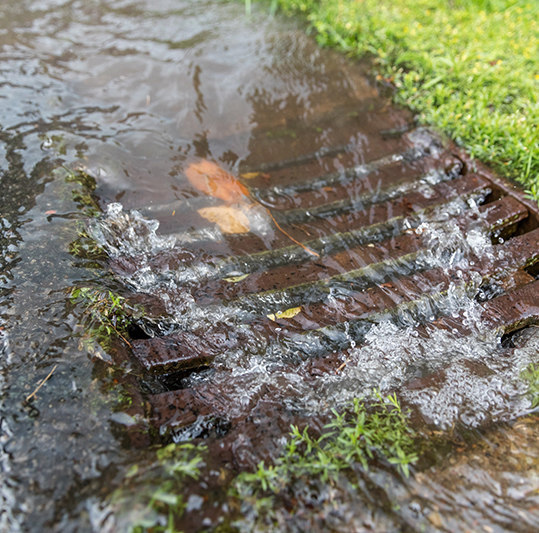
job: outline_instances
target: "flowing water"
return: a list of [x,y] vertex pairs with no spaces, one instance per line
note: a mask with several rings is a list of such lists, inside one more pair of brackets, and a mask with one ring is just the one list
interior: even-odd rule
[[[349,226],[369,225],[366,197],[378,191],[378,202],[411,193],[427,201],[452,177],[442,147],[414,123],[411,113],[390,107],[360,66],[333,52],[320,50],[295,23],[270,16],[263,4],[248,18],[241,2],[199,0],[4,0],[0,5],[0,136],[1,243],[0,358],[1,440],[0,531],[127,531],[145,512],[145,483],[130,485],[135,464],[152,472],[156,449],[131,441],[121,382],[106,350],[84,342],[85,307],[70,296],[74,287],[105,287],[146,306],[140,337],[202,330],[242,340],[215,354],[209,370],[137,381],[145,403],[171,391],[193,389],[215,394],[220,403],[210,423],[163,425],[152,442],[187,441],[208,445],[212,453],[201,476],[187,486],[184,531],[210,531],[232,520],[238,530],[309,531],[537,531],[539,527],[539,426],[523,371],[538,360],[539,339],[531,328],[508,340],[479,318],[483,278],[473,271],[477,264],[512,274],[513,264],[487,234],[479,207],[490,191],[479,190],[391,226],[354,237],[356,243],[386,240],[382,262],[398,248],[397,234],[403,231],[427,250],[379,271],[366,270],[365,256],[352,251],[357,288],[386,287],[386,302],[402,303],[391,289],[392,274],[400,291],[423,296],[418,304],[389,315],[381,310],[366,324],[365,306],[350,304],[338,255],[349,247],[330,238]],[[396,391],[423,436],[443,443],[419,463],[409,479],[380,464],[360,474],[359,489],[347,481],[307,488],[274,510],[273,524],[266,523],[251,509],[232,510],[225,490],[233,475],[280,454],[291,422],[320,428],[332,409],[342,410],[356,397],[371,398],[375,389],[385,395]],[[185,176],[190,164],[209,159],[235,176],[255,174],[256,203],[237,206],[251,225],[249,236],[233,240],[197,213],[222,204],[194,187]],[[365,175],[383,165],[400,164],[397,179],[422,168],[418,161],[426,149],[438,163],[412,190],[350,179],[345,167]],[[272,292],[276,282],[265,272],[283,259],[264,252],[288,247],[284,257],[298,272],[278,271],[310,285],[299,292]],[[302,266],[310,254],[277,229],[275,216],[297,240],[321,241],[333,253],[312,271]],[[92,234],[108,255],[84,260],[74,249],[82,231]],[[398,285],[410,269],[439,271],[438,285]],[[310,190],[298,176],[278,176],[281,169],[317,167],[322,178]],[[452,316],[463,328],[429,327],[438,316]],[[333,351],[338,372],[328,371],[315,355]],[[394,136],[406,137],[406,156],[391,156]],[[281,322],[270,314],[298,306],[304,311]],[[316,209],[331,200],[345,219]],[[465,231],[454,221],[474,218]],[[94,185],[72,179],[82,175],[94,178]],[[319,282],[333,275],[329,293]],[[160,481],[149,474],[146,485],[156,488]],[[335,182],[347,195],[332,197]]]

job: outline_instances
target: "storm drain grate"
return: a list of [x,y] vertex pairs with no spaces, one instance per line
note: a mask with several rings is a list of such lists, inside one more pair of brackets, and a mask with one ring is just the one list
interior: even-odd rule
[[[326,162],[346,153],[347,147],[335,147],[289,160],[242,169],[243,183],[254,203],[253,212],[270,212],[271,238],[255,225],[250,233],[227,234],[205,221],[185,231],[171,231],[170,212],[220,204],[211,198],[198,198],[194,204],[174,203],[140,209],[145,216],[158,218],[169,231],[167,245],[144,251],[144,257],[119,253],[110,260],[113,271],[133,289],[133,299],[145,303],[148,315],[141,325],[146,334],[130,342],[129,355],[140,365],[142,386],[149,401],[151,423],[163,433],[171,432],[178,438],[211,432],[230,433],[243,434],[246,424],[259,424],[262,418],[286,431],[299,411],[292,408],[298,394],[288,382],[286,392],[276,383],[246,383],[241,361],[252,358],[293,369],[304,382],[340,372],[350,362],[349,353],[363,343],[374,326],[387,322],[398,328],[415,328],[421,336],[439,328],[466,336],[474,333],[458,311],[459,301],[468,297],[478,302],[484,325],[507,333],[539,320],[539,284],[534,277],[534,266],[539,260],[539,225],[536,207],[514,188],[428,130],[416,129],[391,139],[389,153],[364,164],[343,167],[329,172]],[[169,313],[170,303],[185,301],[185,312]],[[238,361],[233,370],[222,361],[231,353]],[[248,389],[245,400],[226,391]],[[211,380],[219,372],[226,388]]]

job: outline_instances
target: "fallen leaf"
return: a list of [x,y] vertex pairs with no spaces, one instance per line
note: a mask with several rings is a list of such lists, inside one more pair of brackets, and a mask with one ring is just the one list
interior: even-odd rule
[[[225,171],[213,162],[205,160],[190,164],[185,173],[191,184],[204,193],[231,203],[241,203],[246,206],[245,198],[249,196],[249,190],[231,174]],[[240,209],[221,207],[200,209],[198,213],[209,221],[217,223],[223,233],[245,233],[250,231],[250,225],[247,217]],[[310,249],[295,239],[280,226],[268,209],[264,207],[267,213],[279,230],[286,236],[313,256],[320,257],[318,253]]]
[[45,212],[46,215],[50,215],[55,214],[58,212],[55,210],[49,210]]
[[301,312],[302,309],[301,306],[299,307],[292,308],[272,314],[268,314],[267,316],[270,320],[274,321],[278,319],[288,318],[292,318],[294,317]]
[[249,173],[245,173],[241,174],[241,177],[245,179],[253,179],[259,176],[260,174],[260,172],[247,172]]
[[137,464],[135,464],[131,466],[125,475],[126,478],[130,478],[135,476],[139,471],[139,465]]
[[237,208],[225,206],[220,206],[216,207],[209,207],[198,210],[198,213],[207,220],[218,225],[220,229],[223,233],[233,234],[246,233],[250,231],[250,224],[248,218],[242,210]]
[[223,279],[226,281],[230,283],[237,283],[245,279],[250,275],[248,274],[242,274],[244,275],[232,276],[229,277]]
[[242,200],[244,196],[249,196],[249,190],[231,174],[227,172],[214,163],[206,160],[196,163],[192,163],[185,172],[186,176],[192,185],[207,195],[221,199],[227,202],[237,202]]

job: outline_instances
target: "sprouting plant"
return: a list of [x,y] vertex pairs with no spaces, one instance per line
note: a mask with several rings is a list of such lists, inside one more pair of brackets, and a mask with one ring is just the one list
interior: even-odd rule
[[417,461],[418,457],[414,450],[415,433],[408,425],[407,416],[402,410],[400,404],[395,395],[384,398],[376,392],[377,400],[367,409],[361,400],[355,398],[351,410],[340,414],[333,410],[334,419],[324,427],[325,430],[319,438],[311,438],[308,427],[301,431],[294,425],[284,452],[271,466],[260,463],[256,472],[240,474],[234,483],[233,492],[239,499],[256,499],[255,504],[258,510],[271,504],[271,494],[278,494],[288,489],[299,479],[318,479],[326,484],[336,482],[340,473],[359,464],[366,470],[373,459],[385,460],[390,464],[396,466],[405,476],[409,476],[409,465]]
[[[81,228],[79,229],[77,238],[70,242],[69,247],[69,253],[78,258],[94,261],[104,260],[107,256],[105,250],[96,242],[94,238],[90,236],[86,230]],[[82,222],[78,221],[81,225]]]
[[89,287],[72,288],[70,298],[72,303],[81,303],[84,307],[84,317],[86,321],[86,333],[83,338],[83,342],[94,339],[106,349],[108,347],[111,336],[117,335],[127,343],[128,329],[134,316],[141,314],[140,310],[128,305],[125,298],[109,290],[104,291]]
[[142,533],[146,532],[157,533],[165,532],[170,533],[176,533],[176,525],[183,515],[186,507],[185,497],[186,485],[190,480],[198,480],[204,463],[203,454],[206,450],[205,446],[199,446],[189,443],[176,444],[172,443],[156,451],[156,460],[144,469],[135,464],[127,474],[125,485],[115,492],[113,499],[117,504],[126,501],[132,502],[132,497],[125,498],[129,494],[135,494],[144,501],[144,505],[135,524],[131,528],[132,533]]
[[[529,189],[528,187],[525,192],[526,196],[532,200],[539,202],[539,183],[538,184],[537,181],[530,183]],[[536,179],[537,180],[539,180],[539,174]]]
[[96,198],[93,194],[96,188],[96,183],[94,178],[82,170],[77,170],[75,171],[66,167],[63,167],[67,174],[65,178],[66,182],[71,183],[77,183],[80,187],[80,189],[74,189],[72,192],[73,200],[77,203],[79,210],[89,217],[96,217],[101,213],[101,209]]
[[522,379],[528,382],[528,394],[530,398],[532,404],[532,408],[536,408],[539,404],[539,365],[531,363],[521,374]]

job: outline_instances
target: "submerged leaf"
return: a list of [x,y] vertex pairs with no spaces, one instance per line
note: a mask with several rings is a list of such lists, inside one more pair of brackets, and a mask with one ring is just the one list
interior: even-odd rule
[[198,210],[198,213],[204,218],[213,223],[217,224],[223,233],[234,234],[246,233],[250,231],[250,225],[249,220],[242,210],[234,207],[219,206],[217,207],[209,207]]
[[284,318],[292,318],[294,317],[301,312],[302,309],[300,305],[300,307],[291,308],[283,311],[272,314],[267,315],[268,318],[273,321]]
[[230,203],[241,201],[244,196],[248,196],[249,192],[247,188],[231,174],[227,172],[214,163],[206,160],[196,163],[192,163],[185,172],[186,176],[192,185],[207,195],[218,198]]
[[179,497],[175,494],[171,494],[166,492],[160,491],[156,491],[153,495],[152,499],[155,501],[159,501],[172,506],[176,506],[178,503]]
[[262,173],[258,172],[247,172],[249,173],[245,173],[241,174],[241,177],[245,179],[253,179],[257,177]]
[[230,283],[236,283],[241,281],[245,279],[250,275],[248,274],[245,274],[236,276],[231,276],[223,279],[226,281]]

